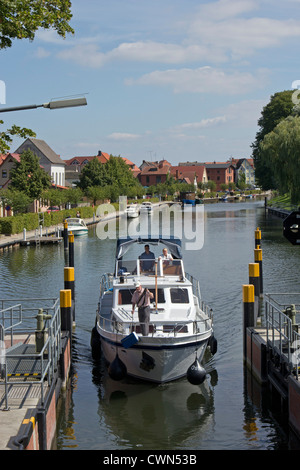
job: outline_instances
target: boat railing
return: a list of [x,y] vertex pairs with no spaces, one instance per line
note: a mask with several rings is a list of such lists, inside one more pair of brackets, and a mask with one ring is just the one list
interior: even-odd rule
[[113,275],[110,273],[106,273],[102,275],[100,281],[100,295],[101,297],[104,293],[105,292],[113,288]]
[[[192,334],[204,333],[212,329],[212,323],[210,318],[205,318],[205,319],[181,321],[164,320],[162,321],[158,320],[154,322],[152,320],[149,324],[149,336],[154,336],[160,333],[162,333],[169,337],[173,336],[175,337],[180,333],[185,333],[191,332],[190,326],[192,325]],[[115,318],[111,319],[101,315],[99,317],[99,325],[104,330],[116,334],[127,335],[134,331],[137,333],[141,333],[141,326],[145,323],[133,319],[132,315],[123,308],[121,313],[119,308],[118,310],[119,320]]]

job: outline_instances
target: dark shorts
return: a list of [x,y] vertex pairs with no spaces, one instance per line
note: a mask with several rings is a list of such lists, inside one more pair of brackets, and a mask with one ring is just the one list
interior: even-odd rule
[[138,308],[138,312],[139,320],[141,324],[141,328],[143,336],[147,336],[149,334],[149,330],[150,310],[150,306],[146,306],[148,307],[140,307]]

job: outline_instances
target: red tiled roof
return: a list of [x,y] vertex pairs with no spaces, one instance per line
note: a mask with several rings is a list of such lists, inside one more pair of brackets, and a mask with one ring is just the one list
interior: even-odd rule
[[202,181],[205,168],[205,166],[204,165],[200,165],[190,166],[181,165],[179,166],[173,166],[170,168],[170,172],[172,176],[179,179],[188,178],[194,183],[195,173],[198,181]]
[[[77,164],[81,165],[85,163],[86,161],[90,161],[97,157],[101,163],[105,163],[109,160],[110,156],[110,155],[104,152],[101,152],[101,155],[92,156],[74,157],[68,160],[63,161],[65,162],[67,166],[71,166],[77,162]],[[135,176],[136,176],[140,173],[140,169],[132,162],[127,158],[125,157],[121,157],[130,168],[134,175]]]
[[7,154],[0,154],[0,165],[2,165],[6,159],[10,156],[15,159],[15,160],[20,161],[20,154],[14,153],[9,153]]

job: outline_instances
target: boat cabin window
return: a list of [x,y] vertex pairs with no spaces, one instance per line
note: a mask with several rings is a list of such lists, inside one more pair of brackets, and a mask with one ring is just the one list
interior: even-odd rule
[[[134,288],[132,289],[120,289],[118,293],[118,305],[126,305],[131,304],[131,302],[132,296],[134,292]],[[158,303],[165,303],[164,290],[162,289],[158,289]],[[155,289],[149,289],[149,291],[153,293],[154,297],[153,301],[155,301],[155,293]]]
[[189,301],[188,290],[185,288],[171,288],[170,290],[171,302],[174,303],[189,303]]

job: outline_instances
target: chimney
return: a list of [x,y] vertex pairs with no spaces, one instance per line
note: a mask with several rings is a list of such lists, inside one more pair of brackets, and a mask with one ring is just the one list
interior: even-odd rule
[[102,155],[102,151],[100,149],[98,152],[98,156],[101,156]]

